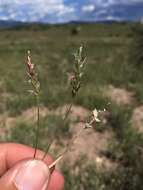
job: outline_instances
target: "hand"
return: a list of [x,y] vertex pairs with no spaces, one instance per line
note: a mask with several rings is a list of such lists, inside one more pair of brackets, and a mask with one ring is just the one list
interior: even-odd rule
[[51,171],[49,171],[48,165],[52,163],[53,161],[51,157],[47,156],[44,160],[44,162],[40,160],[44,154],[42,151],[38,150],[37,149],[36,158],[37,159],[33,159],[34,151],[34,149],[30,147],[24,145],[11,143],[1,143],[0,146],[0,190],[62,190],[64,185],[64,181],[63,177],[59,172],[55,170],[51,173]]

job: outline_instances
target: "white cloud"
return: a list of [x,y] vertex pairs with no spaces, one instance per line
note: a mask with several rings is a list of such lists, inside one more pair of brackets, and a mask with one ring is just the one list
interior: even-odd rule
[[143,0],[125,0],[127,1],[123,0],[120,0],[119,3],[121,2],[122,4],[126,4],[139,3],[143,3]]
[[100,7],[105,7],[103,8],[116,4],[123,4],[121,5],[130,4],[139,3],[143,3],[143,0],[105,0],[107,1],[103,0],[89,0],[89,2]]
[[115,20],[120,21],[120,18],[118,17],[112,16],[110,15],[106,17],[106,20],[111,21],[111,20]]
[[[83,14],[81,13],[84,13],[85,17],[81,19],[86,19],[86,14],[90,16],[90,12],[91,12],[96,9],[96,13],[94,13],[94,17],[90,19],[96,19],[97,17],[99,18],[106,15],[111,15],[108,11],[110,7],[110,6],[119,4],[121,5],[132,4],[142,2],[143,4],[143,0],[88,0],[84,1],[80,0],[49,0],[0,0],[0,19],[6,20],[11,19],[15,20],[28,21],[41,21],[41,20],[45,22],[62,22],[72,20],[77,20],[81,18]],[[110,17],[106,19],[110,19]]]
[[122,4],[123,5],[128,4],[141,3],[142,2],[143,4],[143,0],[107,0],[107,2],[109,5],[118,4]]
[[62,6],[58,7],[58,13],[56,13],[60,16],[66,14],[72,13],[76,10],[72,7],[68,7],[61,5]]
[[90,12],[94,10],[95,9],[95,5],[93,4],[88,4],[90,5],[86,5],[82,6],[82,11],[85,12]]
[[0,16],[0,19],[4,21],[6,21],[7,20],[7,16]]
[[74,13],[74,7],[70,6],[64,4],[64,0],[3,0],[5,1],[0,0],[0,13],[2,12],[4,17],[0,16],[0,19],[6,19],[7,16],[7,19],[14,19],[18,20],[20,19],[26,21],[37,21],[46,16],[47,15],[55,15],[55,17],[58,16],[63,16],[69,14]]

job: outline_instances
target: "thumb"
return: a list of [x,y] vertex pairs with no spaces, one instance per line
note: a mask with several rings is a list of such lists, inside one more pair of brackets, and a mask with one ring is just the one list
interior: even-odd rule
[[50,174],[50,172],[48,166],[43,162],[39,160],[28,160],[20,162],[6,172],[0,179],[0,190],[46,190],[48,185]]

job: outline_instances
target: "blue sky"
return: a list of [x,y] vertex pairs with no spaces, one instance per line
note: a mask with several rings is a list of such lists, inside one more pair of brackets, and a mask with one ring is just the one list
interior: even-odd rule
[[138,20],[143,18],[143,0],[0,0],[0,20],[12,20],[34,22],[39,22],[58,23],[72,21],[89,21],[112,20]]

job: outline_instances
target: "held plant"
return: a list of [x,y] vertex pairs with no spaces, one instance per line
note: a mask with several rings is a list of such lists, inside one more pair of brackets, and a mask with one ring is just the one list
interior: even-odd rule
[[[34,153],[34,158],[36,158],[36,154],[38,146],[39,139],[40,121],[40,109],[39,105],[40,101],[40,91],[41,91],[40,87],[40,83],[38,77],[38,73],[37,73],[35,65],[32,62],[30,51],[28,51],[27,56],[26,67],[27,69],[28,81],[31,87],[30,91],[29,89],[28,91],[35,96],[36,101],[37,117],[37,125],[35,131],[35,138],[33,144],[35,150]],[[75,57],[73,72],[70,78],[71,94],[72,98],[72,102],[68,108],[67,109],[63,119],[63,125],[64,125],[66,120],[68,117],[72,107],[74,101],[82,85],[82,78],[84,74],[84,71],[86,59],[83,55],[83,46],[81,46],[74,55],[74,59]],[[90,120],[87,122],[83,122],[83,126],[79,132],[67,143],[63,151],[57,158],[49,167],[50,168],[54,167],[55,166],[57,162],[59,162],[68,151],[70,151],[71,147],[74,143],[77,138],[78,137],[79,137],[82,131],[88,128],[91,128],[96,122],[100,122],[100,120],[98,118],[98,111],[95,109],[92,113]],[[44,160],[47,154],[51,144],[49,144],[42,159],[43,160]]]
[[81,46],[74,55],[75,59],[74,68],[73,75],[71,77],[71,83],[72,95],[73,99],[77,94],[78,93],[81,86],[83,74],[84,74],[84,70],[86,58],[83,55],[83,46]]
[[80,47],[74,55],[75,60],[74,63],[73,71],[70,77],[71,93],[72,98],[72,102],[68,108],[67,109],[66,113],[64,117],[64,121],[66,120],[72,108],[73,103],[81,87],[82,82],[82,78],[84,74],[84,70],[86,61],[86,57],[83,56],[83,46],[80,46]]
[[33,145],[35,148],[34,154],[34,158],[36,157],[36,153],[38,145],[39,130],[40,126],[40,111],[39,107],[40,91],[40,83],[38,79],[38,75],[36,71],[35,65],[32,63],[30,51],[28,51],[27,60],[26,64],[27,68],[28,81],[30,84],[32,89],[29,90],[30,93],[34,95],[36,99],[37,113],[37,126],[35,132],[35,140],[33,144]]

